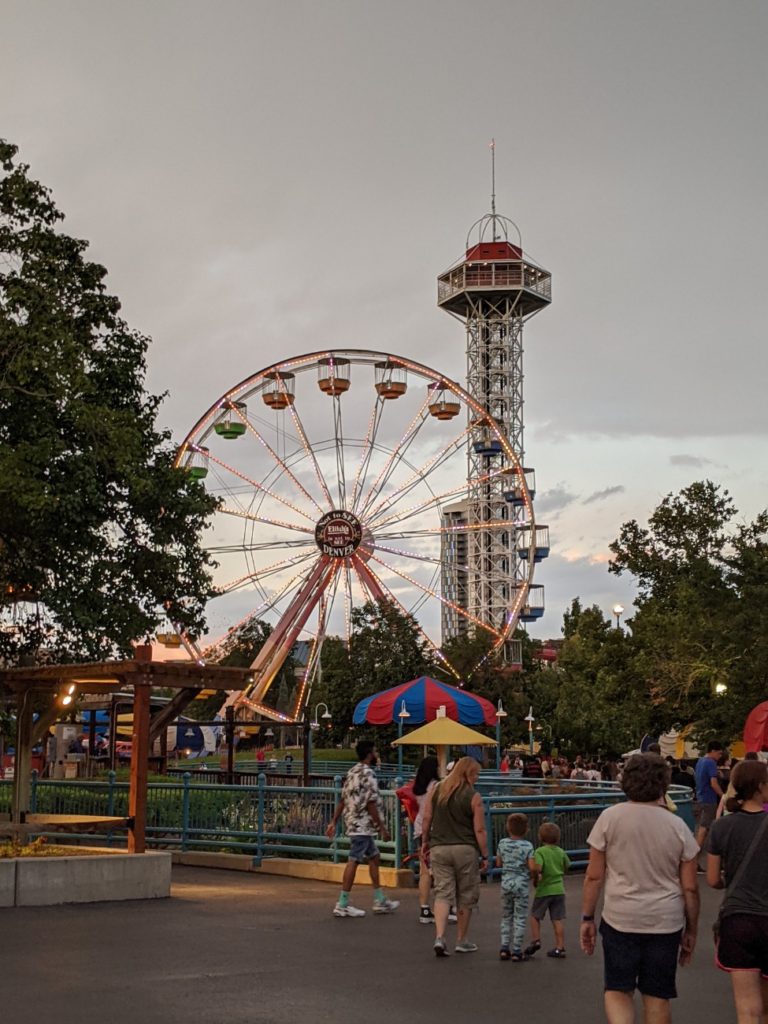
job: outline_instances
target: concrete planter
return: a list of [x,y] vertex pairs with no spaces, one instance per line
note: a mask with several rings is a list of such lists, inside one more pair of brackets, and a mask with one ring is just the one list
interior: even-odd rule
[[16,860],[2,859],[0,862],[0,907],[7,907],[15,905]]
[[70,903],[150,899],[170,896],[171,870],[171,853],[154,852],[136,855],[100,851],[100,855],[29,858],[19,858],[0,862],[0,906],[43,906]]

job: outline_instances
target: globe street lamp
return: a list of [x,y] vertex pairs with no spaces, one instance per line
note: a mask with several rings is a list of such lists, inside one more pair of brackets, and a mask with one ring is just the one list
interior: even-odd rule
[[612,612],[616,619],[616,629],[620,629],[620,623],[621,617],[625,610],[624,606],[617,604],[613,606]]
[[[405,720],[411,717],[407,709],[404,698],[401,703],[401,707],[398,713],[398,739],[402,738]],[[398,744],[398,773],[402,776],[403,768],[403,746]]]
[[534,730],[533,732],[535,717],[534,719],[532,706],[530,706],[528,715],[523,719],[528,723],[529,735],[529,751],[532,756],[534,753]]
[[308,730],[308,738],[306,747],[307,755],[306,761],[307,765],[305,774],[308,776],[311,772],[312,764],[312,731],[320,729],[320,723],[318,719],[318,712],[320,707],[325,708],[321,718],[325,720],[331,720],[332,716],[329,711],[327,704],[321,702],[316,705],[313,720],[309,723]]
[[501,758],[501,723],[503,718],[507,717],[508,713],[504,710],[501,698],[499,698],[496,713],[496,766],[497,772],[500,768]]

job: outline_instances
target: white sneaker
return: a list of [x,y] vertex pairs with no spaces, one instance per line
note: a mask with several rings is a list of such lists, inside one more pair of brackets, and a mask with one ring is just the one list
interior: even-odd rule
[[384,899],[374,901],[373,908],[373,914],[386,914],[395,912],[400,905],[399,901],[394,901],[385,897]]
[[357,918],[365,916],[365,911],[349,904],[344,908],[338,901],[333,910],[333,915],[337,917],[344,917]]

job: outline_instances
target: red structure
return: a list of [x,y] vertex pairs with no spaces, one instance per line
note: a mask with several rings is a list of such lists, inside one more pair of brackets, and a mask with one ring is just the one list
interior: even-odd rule
[[755,707],[748,716],[745,725],[743,737],[745,747],[747,752],[752,751],[757,752],[768,750],[768,701],[764,701]]

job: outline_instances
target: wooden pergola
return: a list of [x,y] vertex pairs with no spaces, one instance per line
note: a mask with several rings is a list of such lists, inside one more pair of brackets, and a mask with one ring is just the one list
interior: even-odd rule
[[[243,690],[251,679],[250,669],[151,661],[151,648],[137,648],[135,659],[70,665],[53,665],[6,669],[0,669],[0,689],[17,709],[16,752],[10,831],[14,834],[51,831],[110,830],[123,826],[128,828],[128,850],[140,854],[146,850],[146,822],[148,763],[152,743],[202,690]],[[131,686],[134,696],[128,818],[97,818],[85,816],[31,815],[29,811],[32,748],[43,739],[52,724],[68,712],[59,699],[75,686],[74,697],[84,694],[112,694]],[[153,714],[150,701],[152,689],[174,689],[173,699]],[[36,721],[32,713],[36,704],[40,712]]]

